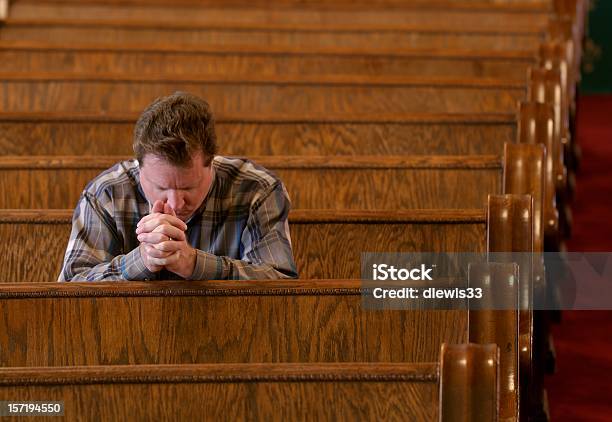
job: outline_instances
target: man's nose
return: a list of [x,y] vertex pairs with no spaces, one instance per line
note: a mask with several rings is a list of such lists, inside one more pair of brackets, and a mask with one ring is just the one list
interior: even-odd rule
[[176,190],[171,190],[168,192],[167,199],[167,203],[176,211],[180,211],[185,203],[183,196],[184,195]]

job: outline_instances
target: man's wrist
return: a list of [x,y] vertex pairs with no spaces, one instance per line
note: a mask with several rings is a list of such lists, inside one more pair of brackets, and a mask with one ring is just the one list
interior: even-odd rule
[[196,249],[196,261],[194,270],[189,279],[192,280],[208,280],[223,279],[223,261],[219,256]]
[[171,266],[165,267],[170,271],[185,279],[190,279],[196,267],[197,255],[197,249],[190,247],[186,253],[181,252],[179,257],[180,261]]
[[188,279],[192,276],[196,267],[197,255],[197,249],[192,247],[189,250],[187,257],[188,256],[185,273],[184,272],[183,278]]
[[144,259],[141,254],[140,245],[122,257],[120,262],[121,276],[127,280],[149,280],[155,278],[155,273],[149,270],[145,264]]

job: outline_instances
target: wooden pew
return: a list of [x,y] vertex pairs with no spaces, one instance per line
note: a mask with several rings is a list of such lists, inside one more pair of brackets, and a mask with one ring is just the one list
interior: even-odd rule
[[[490,193],[527,193],[534,196],[538,215],[551,214],[555,202],[547,202],[545,186],[542,182],[531,191],[515,187],[516,183],[527,183],[538,179],[537,171],[545,156],[542,151],[527,145],[513,145],[507,144],[504,156],[440,156],[362,157],[251,157],[254,161],[275,172],[286,185],[292,201],[292,207],[298,209],[341,209],[372,210],[458,208],[478,208],[484,206]],[[58,208],[70,208],[75,206],[85,185],[97,175],[125,157],[61,157],[0,157],[0,208]],[[538,222],[538,233],[544,230],[543,222]],[[502,191],[502,178],[510,185]]]
[[421,49],[343,48],[325,48],[317,46],[293,47],[282,48],[256,45],[235,47],[200,45],[189,46],[169,44],[105,44],[53,43],[22,41],[0,41],[0,72],[17,72],[42,70],[49,72],[75,72],[91,74],[103,73],[202,74],[218,75],[224,73],[249,76],[253,74],[264,75],[298,74],[305,75],[329,74],[344,75],[437,76],[500,78],[525,81],[528,66],[538,65],[537,54],[530,51],[501,51],[477,49],[462,50],[452,49],[425,50]]
[[[510,199],[508,203],[495,200],[496,206],[486,215],[482,210],[409,210],[399,211],[293,210],[289,218],[294,255],[300,276],[304,278],[360,278],[361,251],[376,252],[416,252],[420,251],[441,252],[487,252],[487,229],[491,232],[501,230],[496,224],[487,226],[487,219],[498,214],[503,214],[499,224],[507,224],[512,221],[511,216],[520,211],[531,222],[531,208],[508,208],[518,199]],[[59,274],[71,227],[72,210],[3,210],[0,220],[0,266],[1,270],[0,281],[27,280],[34,282],[55,281]],[[522,219],[514,232],[502,231],[520,239],[527,237],[532,238],[533,227],[523,226],[527,220]]]
[[[222,153],[230,155],[389,155],[438,154],[464,155],[471,154],[500,154],[504,143],[517,141],[518,120],[514,112],[510,113],[457,114],[433,113],[334,114],[330,113],[260,114],[250,112],[237,114],[215,113],[215,124],[218,140]],[[133,126],[140,113],[116,113],[50,112],[38,113],[28,112],[0,113],[0,155],[132,155]]]
[[[287,186],[293,209],[369,209],[374,210],[456,208],[478,208],[486,206],[488,193],[501,192],[503,164],[501,156],[390,156],[338,157],[261,156],[250,159],[277,174]],[[0,208],[74,208],[86,184],[96,176],[116,163],[131,157],[78,156],[60,157],[0,157]]]
[[[203,281],[179,282],[29,283],[0,283],[0,307],[2,311],[0,345],[1,367],[51,367],[97,365],[296,362],[425,362],[438,360],[441,342],[466,343],[468,338],[468,324],[477,324],[477,320],[469,321],[466,309],[411,310],[373,309],[365,308],[363,295],[367,293],[360,279],[338,280]],[[518,334],[506,332],[509,341]],[[453,280],[445,280],[442,285],[452,286]],[[498,288],[503,291],[506,287],[500,282]],[[467,285],[458,279],[456,285]],[[415,286],[425,286],[416,281]]]
[[[552,116],[541,113],[535,104],[523,103],[518,117],[507,115],[402,114],[341,116],[305,115],[295,117],[284,115],[234,117],[222,115],[215,122],[222,153],[232,155],[284,155],[288,154],[306,156],[331,154],[338,155],[490,154],[501,154],[506,142],[542,143],[550,151],[554,151],[554,138],[535,135],[545,133]],[[108,115],[72,113],[5,113],[0,115],[0,153],[13,155],[40,154],[81,155],[131,153],[131,133],[136,115]],[[550,188],[546,197],[547,209],[546,230],[556,234],[557,222],[554,188]],[[547,166],[547,187],[555,184],[553,163]]]
[[[56,2],[52,4],[29,0],[21,0],[11,5],[11,17],[22,19],[77,19],[134,20],[145,22],[183,23],[197,22],[202,26],[214,25],[284,23],[307,24],[317,23],[331,25],[360,23],[366,26],[382,28],[392,25],[423,24],[438,24],[443,23],[456,25],[460,21],[468,28],[473,26],[495,28],[505,25],[511,25],[516,28],[534,27],[545,28],[551,12],[542,7],[519,10],[517,6],[494,4],[472,7],[466,2],[429,7],[425,4],[416,5],[405,2],[399,5],[356,4],[352,2],[343,6],[336,1],[331,4],[308,5],[304,3],[290,5],[268,2],[257,4],[253,2],[246,2],[242,5],[230,4],[226,2],[209,3],[203,2],[195,2],[190,6],[174,2],[144,2],[147,7],[147,13],[143,15],[141,6],[124,2],[73,2],[72,4]],[[273,9],[269,6],[278,6]]]
[[466,27],[461,23],[385,25],[381,28],[360,23],[335,25],[310,23],[297,24],[293,23],[237,24],[210,23],[204,26],[196,22],[161,24],[157,22],[150,23],[131,20],[75,19],[25,19],[13,18],[9,15],[0,31],[0,40],[19,40],[65,42],[76,40],[93,43],[103,40],[110,43],[132,43],[145,44],[162,40],[175,44],[213,44],[220,45],[267,44],[277,46],[319,45],[329,47],[353,47],[358,46],[392,48],[398,45],[407,48],[481,48],[501,50],[537,50],[539,43],[544,40],[545,29],[529,27],[504,27],[503,22],[497,27]]
[[[361,280],[280,280],[266,281],[120,283],[0,284],[0,309],[7,317],[0,321],[12,337],[0,337],[0,344],[11,341],[21,347],[0,347],[1,367],[28,367],[40,374],[53,367],[111,365],[185,365],[226,362],[408,362],[421,363],[439,359],[439,342],[465,342],[469,331],[482,333],[475,341],[494,341],[505,347],[500,359],[503,376],[500,388],[504,402],[502,415],[517,411],[511,403],[517,403],[517,357],[517,314],[499,313],[489,320],[470,318],[465,310],[387,310],[365,311],[362,296],[365,292]],[[507,283],[514,270],[497,273],[484,288],[486,298],[505,290],[508,297],[517,284]],[[236,307],[250,310],[245,314],[235,315]],[[25,312],[32,317],[25,320],[19,316]],[[137,316],[147,313],[146,323]],[[428,332],[424,340],[419,333]],[[116,320],[124,321],[117,328]],[[255,312],[259,318],[249,318]],[[75,336],[82,340],[75,343]]]
[[319,420],[391,419],[434,420],[450,420],[459,417],[469,420],[497,420],[499,413],[499,351],[497,345],[443,345],[440,360],[426,363],[392,363],[235,364],[98,366],[51,368],[1,368],[0,398],[8,400],[34,400],[42,395],[48,400],[61,400],[65,403],[64,416],[109,420],[128,419],[182,419],[219,418],[293,420],[315,418]]
[[[506,217],[497,220],[507,225],[514,213],[531,217],[531,208],[518,207],[508,208],[517,201],[511,195],[508,201],[495,200],[495,207],[489,211],[488,217],[481,210],[416,210],[390,211],[312,210],[294,210],[290,214],[291,233],[295,259],[301,278],[360,278],[361,251],[376,252],[415,252],[419,251],[442,252],[486,252],[487,229],[492,233],[502,229],[495,224],[487,226],[487,219],[498,213]],[[54,281],[59,273],[71,227],[72,210],[3,210],[0,220],[0,267],[2,271],[0,281],[25,280],[36,282]],[[515,219],[523,225],[510,232],[517,239],[532,237],[533,226],[524,226],[526,219]]]
[[37,112],[41,111],[140,112],[156,98],[177,91],[186,91],[207,99],[216,113],[252,112],[263,113],[282,111],[291,114],[310,112],[343,113],[420,112],[473,113],[515,111],[518,101],[526,99],[527,85],[513,81],[476,79],[344,76],[277,76],[272,78],[251,75],[248,79],[231,75],[210,76],[206,75],[185,75],[168,77],[161,75],[80,75],[38,73],[0,73],[0,91],[4,100],[0,105],[1,112],[22,111]]
[[240,2],[206,3],[183,2],[170,4],[162,2],[147,3],[147,16],[141,13],[142,2],[120,3],[83,2],[61,5],[56,3],[52,6],[34,1],[21,0],[18,4],[12,5],[11,17],[19,19],[39,19],[56,20],[60,18],[79,21],[95,19],[107,22],[127,20],[148,23],[187,24],[197,21],[199,25],[229,27],[238,25],[256,27],[267,24],[290,23],[294,25],[315,24],[325,24],[329,26],[358,23],[367,28],[373,29],[396,28],[401,25],[445,25],[452,28],[457,26],[457,22],[464,23],[460,28],[504,29],[509,32],[525,30],[525,28],[555,30],[555,26],[546,25],[552,16],[566,18],[572,23],[574,42],[579,47],[584,35],[584,24],[588,7],[588,1],[558,0],[537,4],[499,4],[488,2],[473,4],[466,2],[448,2],[422,3],[393,2],[358,4],[346,4],[319,2],[276,2],[274,13],[269,13],[270,3],[261,4]]
[[[461,210],[354,211],[326,210],[295,210],[290,213],[291,233],[295,259],[302,278],[355,278],[360,276],[360,251],[381,252],[386,251],[409,252],[424,251],[445,251],[484,252],[486,248],[486,218],[484,210]],[[3,210],[0,220],[0,261],[2,270],[0,281],[27,279],[34,282],[55,281],[60,270],[71,227],[72,210]]]
[[495,2],[491,0],[486,0],[482,2],[468,2],[461,0],[436,0],[432,2],[423,2],[419,0],[375,0],[368,2],[361,0],[354,1],[346,0],[275,0],[271,3],[265,0],[255,0],[251,1],[239,0],[143,0],[19,0],[25,3],[34,4],[49,4],[47,3],[70,5],[81,4],[94,5],[135,6],[177,6],[196,9],[203,6],[212,7],[229,6],[233,7],[264,6],[272,4],[278,7],[302,7],[306,8],[340,10],[358,7],[366,10],[393,9],[427,10],[443,8],[451,10],[486,10],[522,13],[541,13],[546,14],[557,9],[557,3],[575,3],[576,0],[566,1],[550,0],[514,3],[513,1]]

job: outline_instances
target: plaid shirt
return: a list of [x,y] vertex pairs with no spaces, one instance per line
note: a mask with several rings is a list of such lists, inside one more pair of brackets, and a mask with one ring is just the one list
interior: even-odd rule
[[[282,182],[264,168],[244,159],[216,156],[213,161],[214,179],[205,200],[187,223],[186,237],[189,244],[197,250],[196,264],[190,279],[198,280],[221,279],[268,279],[298,277],[293,257],[287,218],[290,206],[288,195]],[[139,165],[135,159],[119,163],[102,173],[87,185],[80,198],[73,217],[72,229],[59,281],[135,280],[176,279],[180,277],[166,270],[153,274],[144,265],[139,249],[139,242],[135,233],[137,222],[150,212],[150,206],[139,183]]]

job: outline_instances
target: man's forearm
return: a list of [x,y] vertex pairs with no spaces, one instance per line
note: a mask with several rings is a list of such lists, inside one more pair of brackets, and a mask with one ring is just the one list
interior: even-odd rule
[[143,261],[138,248],[136,248],[127,254],[119,255],[113,258],[108,262],[97,262],[83,258],[83,252],[79,253],[80,257],[77,259],[67,261],[59,277],[58,281],[102,281],[125,280],[145,280],[155,278],[155,274],[147,269]]
[[195,268],[190,278],[191,280],[221,280],[225,279],[244,280],[258,280],[288,278],[297,278],[297,273],[290,263],[251,263],[247,261],[221,256],[217,256],[197,249]]

